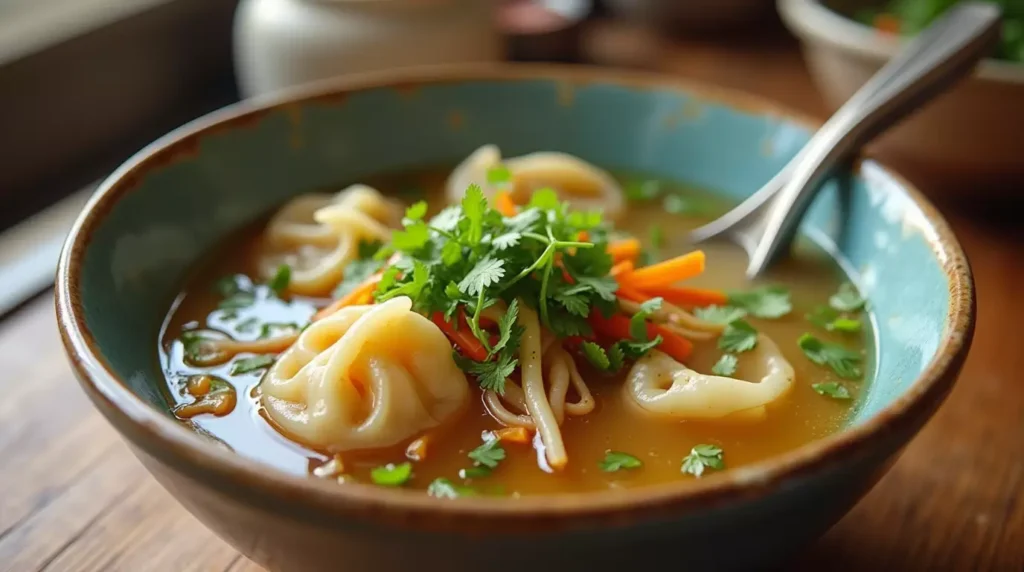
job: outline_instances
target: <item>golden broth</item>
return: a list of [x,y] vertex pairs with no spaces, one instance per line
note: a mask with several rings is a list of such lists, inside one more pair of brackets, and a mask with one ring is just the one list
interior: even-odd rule
[[[796,371],[795,386],[786,396],[770,406],[766,420],[752,423],[702,422],[669,422],[641,417],[620,397],[624,374],[612,377],[588,369],[584,360],[577,360],[598,404],[594,412],[580,417],[568,417],[561,428],[570,462],[564,471],[551,475],[540,468],[537,451],[529,444],[503,443],[507,456],[493,473],[481,479],[459,479],[460,470],[473,467],[467,453],[482,444],[482,433],[502,427],[486,412],[477,387],[469,408],[454,425],[427,435],[426,459],[413,463],[414,477],[405,486],[424,489],[436,478],[442,477],[484,493],[516,495],[600,490],[695,479],[679,470],[682,461],[698,443],[715,444],[723,449],[725,468],[734,468],[775,456],[840,429],[856,405],[866,382],[843,382],[854,398],[843,402],[816,394],[811,383],[839,380],[829,370],[806,359],[795,342],[805,332],[855,348],[865,347],[871,331],[851,336],[827,333],[807,322],[805,314],[828,300],[843,280],[842,274],[819,248],[800,242],[794,256],[777,265],[761,282],[782,285],[791,290],[793,311],[779,320],[747,319],[759,330],[775,340]],[[236,316],[226,321],[213,286],[218,279],[233,273],[256,275],[253,258],[261,225],[234,236],[189,282],[172,308],[160,336],[159,351],[171,403],[181,407],[199,400],[190,390],[188,376],[204,372],[226,381],[236,390],[237,402],[229,414],[219,416],[207,412],[182,421],[246,456],[294,473],[307,474],[331,457],[284,438],[264,418],[254,391],[264,370],[231,376],[231,363],[211,368],[193,368],[184,361],[183,343],[178,339],[184,328],[213,328],[239,339],[255,339],[259,334],[256,322],[305,324],[324,300],[294,297],[286,302],[267,295],[269,288],[259,285],[256,304],[236,310]],[[724,205],[708,195],[664,182],[660,183],[703,209],[701,216],[667,214],[660,200],[631,204],[629,217],[618,227],[651,245],[652,233],[661,233],[663,244],[657,251],[663,256],[676,255],[691,249],[686,243],[686,232],[725,210]],[[708,255],[707,272],[691,282],[693,286],[732,290],[752,288],[744,276],[747,257],[740,248],[728,244],[701,245]],[[423,189],[436,207],[447,170],[387,175],[367,182],[376,188],[415,200]],[[406,461],[406,444],[382,451],[343,454],[344,477],[369,483],[371,468]],[[641,469],[603,472],[599,465],[608,450],[629,453],[644,462]],[[722,353],[712,341],[699,343],[688,366],[707,373]],[[865,379],[870,378],[871,363],[865,362]],[[735,376],[744,377],[743,358]]]

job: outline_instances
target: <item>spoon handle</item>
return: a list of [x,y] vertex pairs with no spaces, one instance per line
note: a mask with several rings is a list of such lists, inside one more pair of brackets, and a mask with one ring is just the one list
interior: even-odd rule
[[788,242],[825,177],[838,162],[853,153],[873,138],[907,116],[955,82],[969,74],[979,60],[987,55],[999,38],[1000,10],[994,3],[966,2],[955,6],[912,41],[854,94],[827,122],[784,170],[790,173],[788,181],[780,187],[765,220],[764,233],[751,255],[747,275],[753,277],[760,273]]

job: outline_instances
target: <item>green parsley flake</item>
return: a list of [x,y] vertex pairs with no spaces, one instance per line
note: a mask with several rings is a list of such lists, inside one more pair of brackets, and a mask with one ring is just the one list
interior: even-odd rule
[[865,301],[852,283],[846,282],[841,284],[836,294],[832,295],[829,300],[830,306],[834,309],[841,312],[855,312],[861,310],[865,305]]
[[681,467],[681,472],[689,474],[699,478],[703,475],[706,469],[711,469],[720,470],[724,468],[723,451],[721,448],[714,445],[704,444],[699,444],[692,448],[690,454],[684,458]]
[[848,400],[852,397],[848,389],[842,384],[835,382],[824,382],[820,383],[815,383],[811,386],[814,391],[819,394],[825,396],[838,400]]
[[397,465],[390,463],[384,466],[377,467],[371,470],[371,480],[378,485],[392,487],[398,487],[403,485],[411,479],[412,475],[412,464],[407,461]]
[[732,376],[736,371],[738,363],[738,359],[735,355],[729,354],[723,354],[720,358],[714,365],[711,370],[714,375],[721,376]]
[[268,283],[268,285],[273,292],[279,296],[285,293],[290,283],[291,277],[291,269],[289,265],[281,264],[274,275]]
[[793,310],[788,289],[777,286],[767,286],[746,292],[734,292],[729,294],[729,305],[735,307],[742,308],[755,317],[767,319],[775,319],[785,316]]
[[218,309],[228,311],[236,310],[246,308],[251,306],[256,302],[256,297],[254,293],[246,291],[239,291],[221,301],[218,305]]
[[272,355],[260,355],[241,359],[234,361],[229,373],[232,375],[240,375],[267,368],[274,363],[275,359]]
[[485,477],[490,476],[493,470],[485,466],[473,466],[473,467],[461,469],[459,471],[459,477],[465,480],[485,478]]
[[730,306],[722,306],[712,305],[707,307],[695,308],[694,315],[699,319],[719,324],[726,324],[746,317],[747,313],[746,309]]
[[492,167],[487,170],[487,182],[491,185],[505,185],[511,183],[512,179],[512,175],[509,169],[504,164],[499,164]]
[[744,320],[740,319],[731,322],[727,325],[718,340],[718,348],[726,352],[733,353],[740,353],[754,349],[757,343],[757,330]]
[[627,200],[639,202],[650,201],[658,197],[662,192],[660,180],[631,180],[626,183],[624,190]]
[[496,468],[499,462],[505,459],[507,453],[500,445],[498,438],[492,438],[476,448],[467,455],[473,461],[475,466],[482,466],[491,469]]
[[604,459],[598,464],[602,471],[607,472],[616,472],[623,469],[634,469],[642,467],[643,463],[640,459],[626,453],[615,451],[607,451]]
[[841,316],[838,311],[828,306],[818,306],[810,313],[806,315],[806,319],[817,326],[828,331],[833,331],[847,333],[856,333],[861,330],[862,324],[860,320]]
[[449,480],[444,478],[438,478],[431,482],[427,489],[428,496],[445,499],[454,499],[467,496],[474,496],[477,492],[469,487],[456,485]]
[[806,332],[798,339],[798,345],[808,359],[819,365],[825,365],[832,369],[839,377],[846,379],[859,379],[863,374],[860,363],[864,360],[860,353],[845,348],[839,345],[825,342]]

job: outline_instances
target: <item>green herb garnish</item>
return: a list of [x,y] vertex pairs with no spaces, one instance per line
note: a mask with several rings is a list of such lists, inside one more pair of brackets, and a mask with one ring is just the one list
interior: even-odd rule
[[744,320],[739,319],[731,322],[727,325],[718,340],[718,348],[726,352],[733,353],[740,353],[754,349],[757,343],[757,330]]
[[720,324],[726,324],[744,318],[747,314],[746,309],[730,306],[722,306],[713,305],[694,309],[694,315],[698,318],[707,321]]
[[723,451],[720,447],[714,445],[704,444],[699,444],[692,448],[690,454],[684,458],[681,467],[681,471],[695,476],[699,478],[703,475],[706,469],[712,469],[719,470],[724,468]]
[[822,382],[812,384],[812,389],[819,394],[825,396],[838,400],[847,400],[851,399],[851,395],[846,387],[839,383],[835,382]]
[[499,462],[505,459],[506,455],[505,450],[501,447],[498,439],[494,438],[485,442],[469,453],[468,456],[473,461],[475,466],[483,466],[492,469],[496,468]]
[[825,342],[806,332],[798,339],[798,345],[808,359],[819,365],[825,365],[829,367],[840,377],[846,379],[856,379],[862,377],[863,373],[860,363],[864,360],[860,353],[845,348],[839,345]]
[[298,331],[302,329],[297,323],[291,323],[268,322],[261,324],[259,331],[259,339],[268,338],[278,332],[291,331]]
[[268,283],[268,285],[273,292],[279,296],[283,294],[287,289],[291,280],[291,267],[285,264],[281,264],[278,268],[275,274]]
[[404,462],[400,464],[389,464],[371,469],[371,479],[375,484],[383,486],[396,487],[403,485],[412,478],[412,464],[408,462]]
[[232,375],[238,375],[248,373],[266,368],[273,364],[275,360],[274,356],[266,355],[260,355],[241,359],[234,361],[229,373]]
[[213,284],[213,289],[220,297],[225,298],[229,297],[243,290],[239,281],[246,278],[244,276],[236,275],[231,275],[220,278]]
[[846,333],[856,333],[860,331],[862,327],[862,322],[858,319],[843,317],[839,312],[832,308],[827,306],[818,306],[810,313],[806,315],[806,319],[817,326],[828,331],[836,331]]
[[626,183],[624,187],[624,193],[629,201],[643,202],[652,200],[658,197],[661,193],[661,183],[657,180],[633,180]]
[[777,286],[767,286],[746,292],[734,292],[729,294],[729,305],[744,309],[752,315],[759,318],[772,319],[780,318],[791,312],[792,306],[788,289]]
[[246,291],[239,291],[221,301],[218,305],[218,309],[229,311],[241,309],[249,307],[255,303],[256,297],[254,293]]
[[459,477],[465,480],[484,478],[490,475],[494,471],[486,466],[474,466],[469,468],[464,468],[459,470]]
[[650,339],[647,320],[653,313],[660,309],[663,302],[662,298],[658,297],[645,301],[630,319],[629,328],[631,339],[617,341],[606,350],[596,343],[589,341],[584,341],[581,345],[582,353],[594,367],[603,371],[616,372],[622,368],[626,359],[638,359],[659,345],[663,340],[659,334]]
[[640,468],[643,464],[641,460],[633,456],[626,453],[615,451],[607,451],[604,459],[598,464],[603,472],[616,472],[622,469],[633,469]]
[[714,375],[723,376],[730,376],[734,374],[737,368],[738,363],[738,359],[735,355],[729,354],[723,354],[720,358],[714,365],[711,370]]
[[512,181],[512,176],[510,171],[504,164],[499,164],[492,167],[487,170],[487,182],[491,185],[506,185]]
[[841,284],[837,292],[829,298],[829,305],[834,309],[840,312],[855,312],[861,310],[865,305],[865,301],[860,295],[853,283],[846,282]]

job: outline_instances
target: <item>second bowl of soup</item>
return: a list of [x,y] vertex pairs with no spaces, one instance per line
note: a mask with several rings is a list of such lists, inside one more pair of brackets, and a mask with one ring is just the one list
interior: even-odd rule
[[689,244],[687,231],[719,215],[770,177],[807,141],[810,128],[758,102],[642,76],[613,79],[591,70],[515,68],[465,69],[346,84],[259,106],[243,106],[199,121],[146,150],[108,181],[76,226],[62,260],[58,308],[66,341],[87,392],[130,441],[142,460],[185,506],[252,559],[273,569],[406,568],[417,565],[504,568],[660,560],[668,548],[699,568],[772,563],[821,532],[853,504],[938,405],[955,378],[971,338],[973,293],[965,260],[940,218],[898,179],[874,163],[836,181],[816,202],[790,257],[756,283],[744,279],[745,253],[733,244]]

